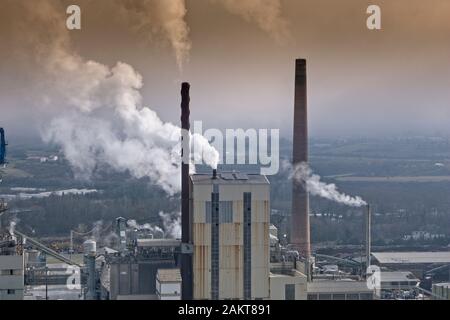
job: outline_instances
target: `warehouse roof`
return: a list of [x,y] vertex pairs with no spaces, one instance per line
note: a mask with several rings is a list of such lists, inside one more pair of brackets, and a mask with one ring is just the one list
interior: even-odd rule
[[450,252],[373,252],[372,255],[379,263],[384,264],[417,264],[440,263],[450,263]]
[[381,281],[384,282],[418,282],[421,281],[410,272],[405,271],[405,272],[401,271],[397,272],[388,272],[382,271],[381,274]]
[[248,174],[237,172],[219,172],[216,179],[212,179],[212,174],[195,174],[191,175],[191,179],[193,184],[202,185],[209,185],[214,183],[223,184],[269,184],[269,182],[266,177],[266,176],[258,174]]
[[161,282],[181,282],[182,280],[181,276],[180,269],[158,269],[157,274],[157,279]]
[[373,292],[373,290],[369,289],[367,285],[366,281],[342,281],[320,280],[309,282],[307,288],[308,293],[364,293]]

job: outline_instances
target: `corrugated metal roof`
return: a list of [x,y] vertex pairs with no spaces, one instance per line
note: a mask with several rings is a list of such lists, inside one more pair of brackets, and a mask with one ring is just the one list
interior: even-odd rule
[[158,269],[157,274],[157,280],[158,278],[160,282],[181,282],[182,280],[180,269]]
[[308,283],[307,288],[308,293],[364,293],[373,292],[373,290],[369,289],[365,281],[343,281],[317,280]]
[[381,277],[381,281],[384,282],[402,282],[406,281],[411,282],[418,282],[421,281],[410,272],[405,271],[405,272],[400,271],[398,272],[390,272],[382,271],[380,275]]
[[373,252],[372,255],[374,257],[382,264],[416,264],[439,263],[450,263],[450,252]]

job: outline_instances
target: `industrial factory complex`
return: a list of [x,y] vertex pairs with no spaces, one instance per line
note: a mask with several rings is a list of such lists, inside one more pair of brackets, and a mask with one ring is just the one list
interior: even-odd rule
[[[238,170],[226,171],[212,168],[210,172],[190,174],[188,160],[182,163],[181,188],[181,239],[168,239],[161,233],[137,227],[121,216],[112,222],[113,241],[107,247],[91,239],[84,241],[83,252],[58,252],[19,230],[8,230],[6,223],[8,205],[0,201],[0,300],[72,299],[101,300],[361,300],[388,299],[450,299],[450,252],[371,252],[371,208],[360,208],[366,220],[365,253],[358,259],[315,254],[311,247],[309,197],[306,185],[292,179],[292,203],[290,241],[283,243],[276,226],[271,223],[270,183],[266,176]],[[307,61],[299,58],[296,62],[295,78],[293,164],[308,162]],[[190,131],[190,85],[183,82],[181,90],[181,128]],[[182,140],[183,154],[189,151],[189,134],[183,133]],[[5,152],[4,132],[2,128],[3,161]]]

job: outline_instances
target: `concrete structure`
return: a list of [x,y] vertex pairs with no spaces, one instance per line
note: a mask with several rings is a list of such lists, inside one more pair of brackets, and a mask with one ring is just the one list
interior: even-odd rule
[[374,300],[374,290],[368,289],[366,281],[344,281],[316,280],[318,281],[309,282],[307,288],[308,296],[308,300]]
[[436,283],[438,284],[433,284],[432,288],[433,298],[435,300],[450,300],[450,283]]
[[270,300],[307,300],[307,277],[302,273],[297,270],[290,270],[289,272],[281,273],[271,273],[269,278],[270,286]]
[[[295,83],[295,96],[294,119],[293,148],[293,164],[308,163],[308,135],[307,102],[307,83],[306,60],[302,59],[296,60]],[[307,190],[301,182],[293,179],[292,194],[291,232],[291,243],[302,256],[308,258],[310,255],[310,233],[309,210],[309,196]]]
[[131,299],[136,300],[153,300],[157,299],[156,277],[158,269],[172,269],[177,267],[177,258],[180,248],[180,241],[169,239],[137,239],[134,250],[128,250],[127,255],[123,255],[119,252],[105,255],[105,262],[101,268],[100,283],[101,283],[102,299],[119,300]]
[[24,259],[23,255],[0,255],[0,300],[22,300],[24,296]]
[[158,269],[156,277],[156,290],[157,296],[159,300],[181,300],[181,296],[182,282],[181,274],[179,269]]
[[270,203],[270,186],[266,177],[261,175],[249,175],[237,173],[223,173],[216,175],[203,175],[197,174],[191,176],[191,198],[193,247],[193,299],[269,299],[269,225]]

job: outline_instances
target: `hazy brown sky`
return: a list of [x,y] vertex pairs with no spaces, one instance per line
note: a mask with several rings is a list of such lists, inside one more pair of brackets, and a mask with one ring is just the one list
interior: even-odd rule
[[[294,64],[295,57],[308,58],[310,129],[312,135],[320,136],[389,134],[450,132],[450,0],[397,0],[393,1],[333,0],[281,0],[282,20],[286,21],[290,36],[284,41],[276,41],[274,35],[266,31],[259,25],[227,10],[218,0],[186,0],[186,18],[192,50],[180,74],[171,45],[161,33],[150,36],[150,30],[136,28],[124,14],[119,14],[117,0],[76,0],[66,1],[52,0],[64,7],[70,4],[79,4],[82,9],[82,30],[69,32],[74,49],[84,58],[112,66],[118,61],[130,64],[144,77],[143,103],[158,112],[164,120],[179,123],[179,84],[181,80],[192,82],[192,120],[203,120],[206,127],[233,128],[282,128],[282,135],[289,137],[292,125]],[[39,34],[43,41],[51,41],[55,34],[65,31],[65,21],[43,28],[21,8],[30,0],[0,0],[0,124],[16,134],[33,132],[35,125],[44,125],[54,112],[61,112],[65,107],[61,105],[45,107],[40,104],[37,95],[52,96],[51,90],[41,88],[38,82],[46,76],[35,59],[34,48],[23,44],[22,36]],[[369,4],[378,4],[382,10],[382,31],[369,31],[366,27],[366,9]]]

